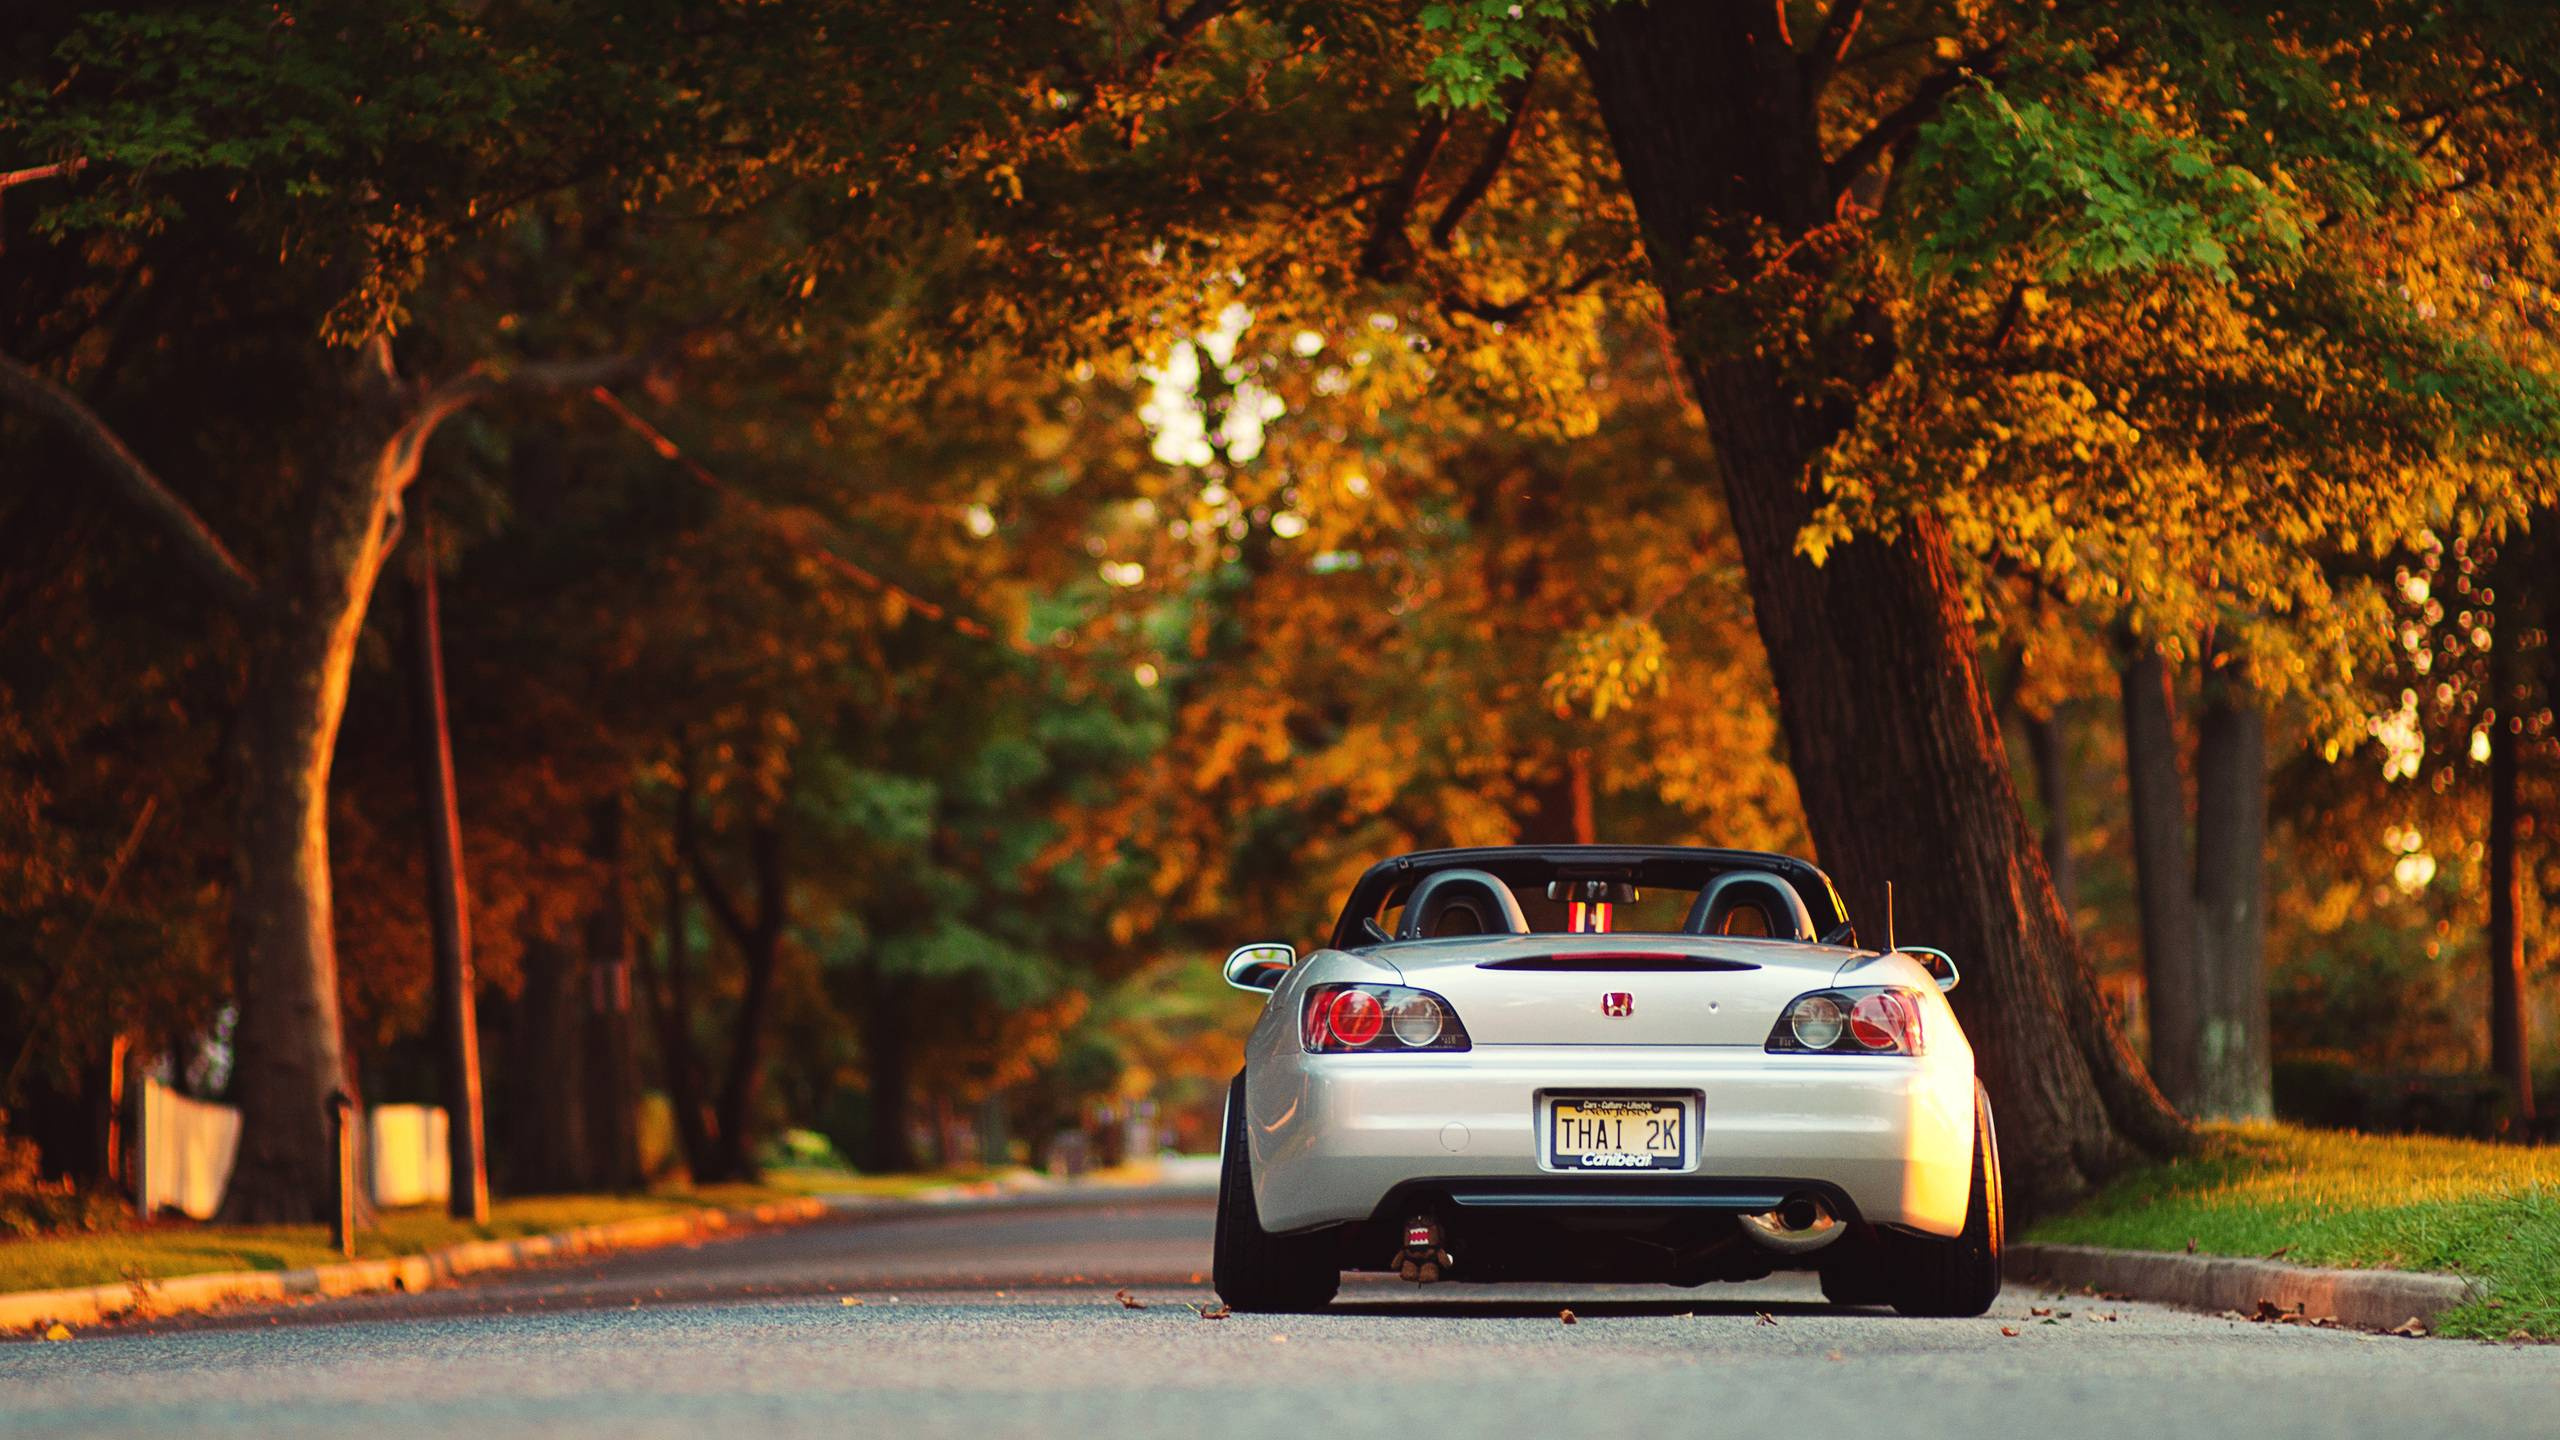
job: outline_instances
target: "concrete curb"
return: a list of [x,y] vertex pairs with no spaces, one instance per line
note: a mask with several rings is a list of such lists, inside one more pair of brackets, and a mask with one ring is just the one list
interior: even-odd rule
[[2264,1260],[2166,1252],[2143,1252],[2074,1245],[2017,1244],[2007,1247],[2003,1269],[2012,1281],[2042,1281],[2073,1288],[2082,1287],[2214,1313],[2233,1311],[2256,1317],[2263,1302],[2310,1319],[2332,1318],[2342,1325],[2373,1330],[2392,1330],[2414,1319],[2431,1329],[2440,1313],[2485,1297],[2483,1283],[2454,1275],[2309,1267]]
[[1053,1188],[1038,1177],[1009,1178],[944,1186],[895,1197],[836,1195],[635,1218],[514,1239],[473,1241],[411,1256],[339,1262],[288,1270],[214,1273],[0,1295],[0,1334],[206,1310],[225,1305],[424,1289],[462,1277],[603,1252],[663,1247],[725,1232],[802,1223],[838,1214],[994,1202]]

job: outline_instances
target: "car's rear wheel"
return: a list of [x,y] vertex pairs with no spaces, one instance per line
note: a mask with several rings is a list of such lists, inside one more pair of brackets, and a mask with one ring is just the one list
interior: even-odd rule
[[1240,1073],[1230,1086],[1213,1249],[1213,1284],[1221,1299],[1236,1312],[1284,1313],[1320,1309],[1333,1299],[1341,1283],[1330,1235],[1299,1236],[1273,1235],[1262,1228],[1255,1204],[1245,1123],[1245,1083]]
[[1892,1286],[1880,1259],[1869,1254],[1852,1263],[1838,1263],[1823,1267],[1819,1272],[1821,1292],[1828,1303],[1844,1306],[1869,1306],[1886,1304],[1892,1299]]
[[1943,1238],[1897,1234],[1889,1237],[1888,1299],[1897,1311],[1912,1316],[1966,1317],[1984,1314],[1996,1300],[2002,1288],[2001,1262],[2005,1221],[1995,1130],[1988,1098],[1977,1082],[1973,1177],[1963,1229],[1955,1237]]

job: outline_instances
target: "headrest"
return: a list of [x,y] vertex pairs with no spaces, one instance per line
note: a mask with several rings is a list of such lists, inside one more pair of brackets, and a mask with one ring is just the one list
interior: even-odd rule
[[1404,907],[1396,935],[1397,940],[1427,939],[1439,935],[1442,924],[1455,911],[1471,912],[1476,928],[1458,933],[1526,935],[1529,925],[1513,891],[1501,880],[1488,872],[1471,869],[1452,869],[1432,873],[1415,886]]
[[1716,876],[1699,892],[1682,926],[1685,932],[1698,935],[1719,935],[1732,911],[1747,905],[1760,907],[1769,920],[1771,933],[1775,938],[1808,941],[1816,939],[1808,907],[1789,881],[1771,872],[1755,870],[1732,870]]

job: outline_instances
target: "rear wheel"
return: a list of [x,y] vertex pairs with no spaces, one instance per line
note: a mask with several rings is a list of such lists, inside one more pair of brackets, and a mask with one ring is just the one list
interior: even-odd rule
[[1973,1176],[1963,1230],[1953,1238],[1890,1235],[1889,1299],[1896,1311],[1913,1316],[1967,1317],[1982,1315],[1995,1302],[2002,1288],[2001,1262],[2005,1222],[1995,1129],[1987,1096],[1977,1082]]
[[1244,1077],[1239,1073],[1230,1086],[1213,1249],[1213,1284],[1221,1299],[1236,1312],[1294,1312],[1319,1309],[1332,1302],[1341,1280],[1329,1233],[1306,1236],[1273,1235],[1262,1228],[1255,1205],[1246,1130]]
[[1867,1306],[1887,1304],[1892,1297],[1892,1287],[1879,1258],[1867,1255],[1854,1263],[1841,1263],[1825,1267],[1819,1271],[1821,1293],[1829,1303],[1844,1306]]

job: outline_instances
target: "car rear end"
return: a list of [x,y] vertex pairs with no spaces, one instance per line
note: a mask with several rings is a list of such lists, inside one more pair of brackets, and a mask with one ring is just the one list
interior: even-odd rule
[[1261,1222],[1275,1232],[1334,1231],[1347,1268],[1387,1268],[1408,1255],[1424,1222],[1451,1278],[1601,1280],[1748,1278],[1883,1226],[1944,1237],[1964,1225],[1975,1125],[1972,1055],[1935,985],[1914,961],[1792,941],[1630,934],[1540,935],[1419,941],[1311,956],[1280,989],[1251,1043],[1245,1115]]

